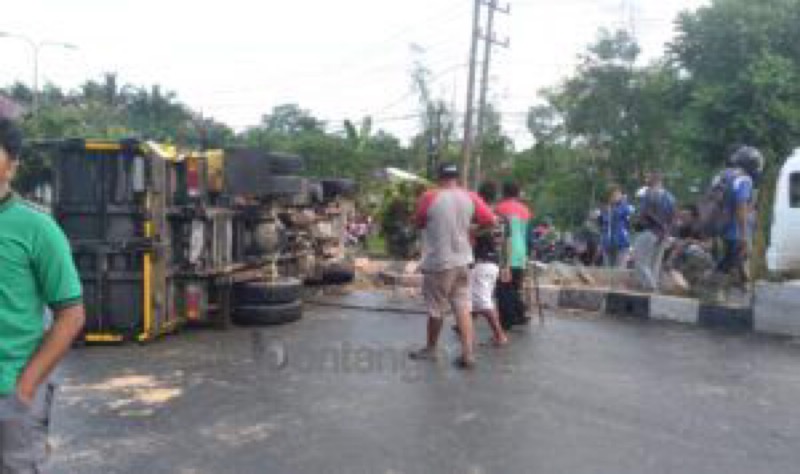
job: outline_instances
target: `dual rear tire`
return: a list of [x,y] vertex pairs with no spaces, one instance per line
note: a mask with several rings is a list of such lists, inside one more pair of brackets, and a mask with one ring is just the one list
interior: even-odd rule
[[245,282],[234,285],[233,291],[234,306],[232,313],[232,319],[235,324],[247,326],[255,326],[278,325],[297,321],[302,318],[303,308],[302,300],[303,286],[302,281],[292,278],[283,278],[272,282],[263,281]]

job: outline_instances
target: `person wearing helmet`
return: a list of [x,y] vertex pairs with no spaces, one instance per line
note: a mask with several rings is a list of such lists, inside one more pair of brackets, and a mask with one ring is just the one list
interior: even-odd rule
[[759,150],[750,146],[740,146],[729,156],[726,169],[716,178],[714,186],[722,191],[722,223],[719,236],[723,243],[723,253],[717,264],[717,271],[743,284],[749,279],[746,262],[752,242],[755,219],[756,186],[764,166],[764,159]]

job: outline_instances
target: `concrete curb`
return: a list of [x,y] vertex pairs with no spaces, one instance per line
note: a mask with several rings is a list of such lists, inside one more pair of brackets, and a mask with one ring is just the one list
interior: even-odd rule
[[[597,312],[610,316],[649,320],[667,321],[735,331],[754,331],[776,335],[800,337],[800,282],[789,285],[761,283],[757,284],[753,306],[726,306],[703,303],[695,299],[655,294],[646,294],[614,289],[545,285],[540,287],[543,306],[549,309],[567,309]],[[531,289],[531,301],[536,302],[535,289]]]
[[[543,307],[549,309],[567,309],[594,312],[612,316],[648,320],[667,321],[735,331],[751,331],[780,336],[800,337],[800,281],[785,283],[774,283],[760,282],[756,284],[752,306],[728,306],[708,304],[695,299],[656,294],[639,293],[622,289],[618,283],[628,277],[629,272],[620,271],[616,272],[597,272],[591,277],[600,283],[608,284],[607,288],[576,286],[548,283],[540,285],[539,292]],[[385,284],[398,287],[421,289],[423,275],[404,272],[382,271],[376,277]],[[536,301],[535,289],[531,288],[531,301]]]

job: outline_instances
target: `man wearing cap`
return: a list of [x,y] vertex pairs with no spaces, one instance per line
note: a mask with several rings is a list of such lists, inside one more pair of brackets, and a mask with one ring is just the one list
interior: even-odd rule
[[[0,473],[9,474],[40,472],[47,455],[47,433],[54,388],[50,375],[82,329],[84,318],[81,287],[66,237],[52,218],[26,203],[11,190],[10,185],[19,165],[22,138],[19,130],[11,120],[0,118]],[[54,312],[54,322],[49,330],[45,327],[45,306]]]
[[420,269],[424,275],[423,286],[423,296],[428,310],[427,343],[425,347],[410,354],[411,359],[432,359],[436,357],[436,348],[445,313],[449,308],[455,315],[461,340],[462,354],[455,362],[458,368],[472,369],[475,363],[473,351],[474,337],[471,312],[470,272],[469,267],[473,262],[473,251],[470,239],[470,227],[474,219],[481,226],[494,226],[495,217],[488,205],[479,196],[460,187],[458,182],[459,170],[454,163],[442,163],[438,169],[438,186],[424,194],[419,200],[414,218],[416,226],[422,231],[423,253]]

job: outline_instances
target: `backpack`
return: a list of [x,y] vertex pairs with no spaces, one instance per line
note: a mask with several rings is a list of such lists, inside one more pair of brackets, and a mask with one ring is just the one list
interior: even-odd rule
[[715,237],[723,235],[727,227],[733,218],[732,211],[730,204],[733,198],[734,186],[735,180],[741,175],[733,170],[727,169],[715,177],[709,189],[698,204],[698,209],[700,216],[700,229],[703,234],[708,237]]
[[645,229],[650,230],[662,237],[666,236],[669,232],[671,228],[674,215],[674,199],[669,192],[664,189],[655,189],[647,188],[641,197],[638,217],[639,227]]

